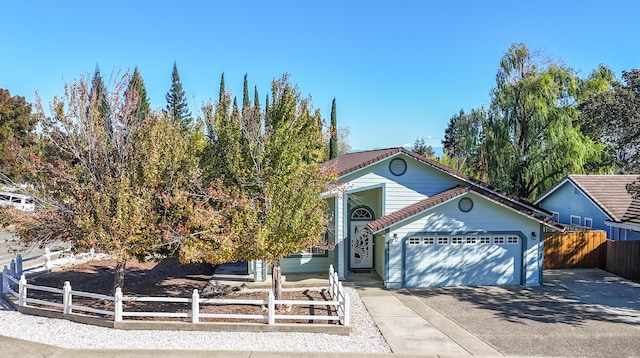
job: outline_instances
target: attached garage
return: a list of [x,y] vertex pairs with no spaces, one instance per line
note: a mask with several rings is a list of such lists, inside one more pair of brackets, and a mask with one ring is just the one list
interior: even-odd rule
[[404,287],[463,286],[496,285],[518,285],[522,283],[522,240],[517,234],[475,235],[420,235],[409,237],[405,242],[405,268]]

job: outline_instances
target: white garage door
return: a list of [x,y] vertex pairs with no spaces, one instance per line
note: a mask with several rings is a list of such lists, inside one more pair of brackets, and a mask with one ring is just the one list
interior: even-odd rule
[[521,285],[522,257],[522,239],[516,235],[491,235],[443,236],[434,235],[410,237],[406,242],[404,287],[468,286],[491,285]]

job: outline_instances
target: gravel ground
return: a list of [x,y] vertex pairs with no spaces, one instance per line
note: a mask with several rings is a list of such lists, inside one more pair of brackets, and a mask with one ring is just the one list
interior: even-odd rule
[[28,340],[70,349],[158,349],[213,350],[274,351],[329,352],[346,352],[389,353],[391,350],[366,309],[356,290],[350,287],[345,287],[345,291],[351,298],[351,332],[349,336],[303,333],[266,333],[175,331],[120,330],[81,324],[64,320],[25,315],[11,309],[7,303],[0,299],[0,333],[5,336]]

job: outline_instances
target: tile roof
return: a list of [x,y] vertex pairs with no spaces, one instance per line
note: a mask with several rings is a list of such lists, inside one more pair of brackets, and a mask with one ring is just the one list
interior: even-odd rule
[[621,222],[624,224],[636,226],[640,226],[640,197],[633,200],[628,209],[622,218]]
[[470,179],[468,176],[444,165],[401,147],[389,148],[358,152],[344,154],[338,157],[323,163],[323,167],[335,171],[339,177],[341,177],[357,170],[399,153],[403,153],[436,168],[464,179]]
[[415,203],[368,223],[368,227],[375,233],[380,231],[408,218],[412,217],[463,194],[470,191],[474,192],[493,201],[508,207],[534,219],[542,223],[562,231],[564,226],[553,221],[547,217],[523,205],[483,189],[467,186],[463,186],[459,185],[439,193]]
[[638,174],[634,175],[568,175],[568,179],[574,183],[579,188],[608,215],[615,221],[620,221],[629,208],[633,200],[630,194],[627,192],[626,185],[638,178]]
[[375,233],[405,219],[418,214],[437,205],[445,202],[470,190],[468,186],[457,186],[415,203],[368,223],[369,228]]

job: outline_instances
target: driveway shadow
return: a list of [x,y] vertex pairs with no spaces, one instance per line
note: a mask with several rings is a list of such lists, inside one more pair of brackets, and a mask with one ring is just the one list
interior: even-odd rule
[[456,310],[469,306],[485,311],[483,315],[489,313],[495,317],[509,322],[525,324],[529,321],[544,323],[560,323],[579,325],[589,320],[593,320],[640,325],[640,285],[628,281],[598,269],[587,270],[554,270],[555,272],[545,272],[545,283],[539,287],[510,286],[504,287],[459,287],[408,289],[413,295],[422,298],[424,302],[445,314],[456,316]]

